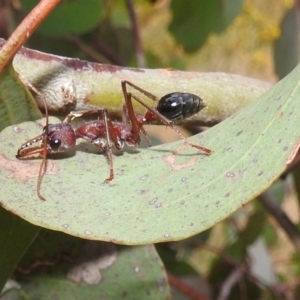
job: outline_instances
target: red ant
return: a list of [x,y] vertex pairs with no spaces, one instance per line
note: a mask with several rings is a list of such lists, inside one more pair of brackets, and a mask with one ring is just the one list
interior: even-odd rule
[[[186,145],[193,147],[202,151],[207,155],[211,155],[211,150],[201,146],[190,143],[184,136],[180,130],[173,123],[188,117],[198,112],[205,107],[202,99],[195,95],[188,93],[171,93],[166,95],[159,100],[156,108],[151,107],[145,103],[133,94],[127,92],[127,85],[137,90],[152,100],[157,101],[157,97],[150,93],[127,81],[122,81],[121,84],[125,102],[123,106],[122,122],[117,122],[110,120],[107,109],[89,110],[80,112],[72,112],[67,116],[63,122],[56,124],[48,124],[48,112],[45,104],[46,118],[46,125],[43,130],[42,134],[24,143],[18,150],[16,157],[20,159],[37,154],[42,155],[43,159],[39,172],[37,186],[37,192],[38,196],[41,200],[45,200],[40,191],[42,177],[45,171],[47,155],[55,153],[64,152],[74,147],[78,138],[82,138],[90,142],[98,148],[102,150],[103,153],[107,154],[110,168],[109,176],[104,182],[108,183],[114,179],[112,149],[113,145],[118,150],[124,149],[125,142],[129,147],[135,147],[139,145],[141,141],[141,136],[143,133],[149,146],[151,145],[143,125],[148,124],[164,124],[171,127],[184,141]],[[75,129],[71,126],[70,122],[78,117],[83,117],[92,114],[98,114],[98,119],[85,122]],[[132,103],[132,98],[134,99],[147,109],[146,114],[141,116],[135,114]],[[41,141],[41,146],[28,148],[34,143]],[[180,149],[174,151],[174,154],[178,153]]]

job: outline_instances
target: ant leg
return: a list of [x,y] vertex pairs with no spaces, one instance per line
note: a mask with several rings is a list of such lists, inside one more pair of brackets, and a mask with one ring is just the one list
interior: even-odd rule
[[122,81],[121,84],[124,98],[125,102],[126,109],[131,125],[132,129],[131,130],[133,135],[136,142],[136,144],[140,144],[141,137],[140,136],[140,126],[138,125],[137,118],[134,111],[131,99],[131,94],[127,92],[126,85],[127,81]]
[[42,195],[40,191],[41,190],[41,186],[43,175],[45,174],[47,167],[47,147],[46,143],[44,144],[43,159],[41,163],[38,176],[37,187],[37,194],[40,199],[44,201],[46,200]]
[[146,139],[147,143],[149,147],[151,146],[151,142],[147,135],[147,133],[143,126],[143,122],[144,122],[141,118],[141,117],[137,117],[134,111],[131,98],[134,97],[132,94],[127,92],[126,87],[126,83],[136,87],[136,86],[126,81],[122,81],[122,87],[125,103],[123,107],[123,119],[127,119],[126,123],[127,125],[130,120],[131,126],[131,130],[135,140],[136,140],[137,144],[140,144],[141,138],[141,132],[143,133]]
[[112,145],[110,139],[111,132],[114,136],[113,135],[113,140],[116,136],[116,134],[114,130],[112,122],[109,118],[108,116],[108,112],[106,109],[102,109],[102,114],[106,130],[105,131],[107,144],[105,150],[106,153],[108,158],[110,170],[109,177],[103,182],[108,183],[114,179],[113,159],[112,150]]
[[146,140],[149,147],[153,146],[152,145],[151,141],[148,137],[147,132],[144,128],[142,125],[140,129],[144,136]]
[[[37,154],[41,154],[43,158],[41,163],[40,165],[37,183],[37,193],[38,197],[42,200],[46,199],[41,195],[40,190],[41,188],[42,178],[45,173],[47,165],[47,144],[45,143],[41,146],[30,148],[20,148],[16,156],[19,159],[26,159],[27,156],[31,156]],[[23,145],[27,145],[27,142],[26,144]]]
[[[121,83],[123,90],[124,91],[128,94],[127,90],[126,85],[128,85],[140,92],[149,98],[155,101],[159,100],[158,99],[156,96],[143,89],[132,83],[126,80],[123,80]],[[124,88],[123,87],[124,85]]]
[[129,120],[128,111],[126,106],[124,103],[123,107],[122,118],[122,122],[127,125],[129,124]]
[[105,138],[98,138],[94,140],[91,140],[92,144],[98,148],[105,154],[107,155],[107,160],[108,158],[110,172],[109,173],[109,177],[104,180],[104,183],[108,183],[114,179],[113,161],[112,148],[111,138],[110,133],[111,131],[109,127],[110,127],[111,122],[108,116],[108,113],[106,109],[99,111],[98,112],[100,118],[100,111],[102,114],[102,118],[104,122],[105,130]]
[[63,123],[69,123],[75,119],[78,118],[86,116],[93,114],[98,114],[99,116],[99,111],[103,110],[101,109],[96,109],[92,110],[76,111],[71,111],[66,117],[63,121]]
[[46,117],[46,127],[48,127],[48,116],[49,118],[48,110],[46,102],[46,98],[44,94],[38,91],[27,79],[20,74],[18,73],[20,80],[21,78],[22,83],[28,87],[33,91],[39,96],[42,98],[44,106]]

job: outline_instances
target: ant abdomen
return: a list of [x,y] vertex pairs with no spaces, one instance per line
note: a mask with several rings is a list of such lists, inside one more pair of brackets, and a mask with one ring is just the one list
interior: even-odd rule
[[197,113],[205,107],[203,100],[199,97],[193,94],[189,93],[185,93],[175,92],[176,93],[171,93],[164,96],[160,99],[156,108],[158,112],[164,116],[168,119],[174,122],[177,122],[183,119],[185,119]]

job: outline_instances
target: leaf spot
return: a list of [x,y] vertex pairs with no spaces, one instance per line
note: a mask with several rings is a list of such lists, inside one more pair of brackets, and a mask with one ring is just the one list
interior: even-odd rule
[[158,199],[156,196],[155,198],[154,198],[148,202],[150,203],[149,204],[151,205],[155,204]]
[[[12,172],[11,173],[10,177],[15,178],[16,178],[22,181],[26,181],[32,178],[37,178],[39,175],[40,164],[39,163],[26,161],[12,160],[8,159],[4,154],[0,153],[0,167],[2,170],[4,169],[10,172]],[[59,170],[58,166],[52,161],[48,161],[47,166],[46,173],[51,175],[56,174]]]
[[25,133],[26,131],[22,129],[18,126],[14,126],[13,129],[14,132],[17,133]]
[[145,189],[142,190],[140,190],[139,193],[140,195],[144,195],[145,194],[149,191]]
[[231,178],[235,177],[235,174],[231,172],[227,172],[226,175],[226,177]]
[[187,163],[183,164],[175,164],[175,160],[176,158],[174,154],[172,154],[168,156],[162,159],[172,167],[173,171],[176,171],[188,168],[194,166],[196,161],[195,158],[190,159]]

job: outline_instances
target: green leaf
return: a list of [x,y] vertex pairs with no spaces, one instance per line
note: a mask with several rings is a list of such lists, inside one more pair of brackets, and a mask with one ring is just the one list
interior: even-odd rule
[[[96,27],[104,15],[104,11],[102,6],[102,2],[98,0],[80,0],[66,1],[66,0],[61,3],[41,25],[37,30],[38,32],[48,36],[55,37],[61,37],[70,34],[82,34],[90,31]],[[22,0],[22,6],[27,13],[40,1],[34,0]]]
[[[0,277],[0,291],[1,291],[6,281],[16,265],[23,255],[28,247],[34,239],[39,229],[38,227],[32,225],[16,216],[12,213],[5,211],[1,206],[0,208]],[[34,100],[28,91],[24,87],[17,74],[10,64],[0,75],[0,130],[12,124],[28,120],[34,120],[40,117],[41,115]],[[4,195],[1,189],[0,198],[0,205]],[[11,141],[11,137],[8,137],[7,141]]]
[[[0,158],[2,169],[0,176],[0,182],[2,189],[2,205],[34,224],[89,239],[103,240],[123,244],[141,244],[183,239],[205,230],[223,219],[268,188],[285,169],[290,156],[300,140],[300,113],[298,109],[300,93],[299,81],[300,75],[300,66],[256,101],[228,119],[204,133],[192,138],[191,142],[211,148],[214,152],[209,157],[199,153],[194,149],[187,147],[174,157],[171,152],[182,145],[182,141],[146,149],[138,149],[137,153],[126,152],[121,156],[114,157],[115,179],[109,184],[101,184],[108,176],[108,165],[105,157],[96,153],[90,153],[85,142],[78,146],[76,152],[69,157],[64,156],[54,157],[48,161],[48,172],[43,179],[41,191],[47,201],[39,200],[36,193],[36,184],[40,160],[19,161],[14,157],[19,146],[27,140],[41,133],[42,124],[27,123],[5,129],[0,136],[1,149]],[[51,118],[50,123],[58,122]]]
[[207,0],[200,0],[196,1],[192,0],[171,0],[171,9],[173,17],[169,27],[170,32],[173,34],[178,43],[180,43],[187,52],[194,52],[200,48],[205,42],[209,35],[214,32],[220,32],[224,30],[240,12],[242,8],[243,2],[242,0],[234,0],[236,1],[229,0],[225,1],[217,0],[205,1]]
[[240,237],[239,241],[242,245],[245,248],[253,244],[262,233],[262,229],[266,221],[267,216],[264,210],[256,210],[250,217],[245,228],[239,233],[239,237]]
[[225,30],[241,12],[244,4],[244,0],[222,0],[221,2],[222,12],[221,17],[216,25],[215,31],[219,33]]
[[41,117],[41,114],[37,107],[37,105],[30,93],[25,89],[23,84],[19,78],[18,74],[14,70],[12,66],[8,66],[0,75],[0,130],[4,129],[6,126],[26,121],[27,120],[35,120]]
[[[130,247],[117,247],[110,243],[85,241],[53,231],[42,231],[25,256],[14,276],[21,286],[21,290],[7,293],[6,300],[19,299],[24,299],[24,295],[29,299],[99,299],[100,294],[102,298],[111,299],[121,299],[125,295],[130,299],[169,299],[169,289],[165,271],[157,252],[153,246]],[[73,282],[76,277],[81,282]]]
[[39,230],[39,227],[37,227],[4,210],[1,206],[0,209],[0,271],[0,293],[6,281],[11,274],[16,265],[24,254],[28,247],[32,242],[35,238]]
[[296,5],[288,11],[284,17],[280,27],[281,31],[280,37],[275,41],[274,46],[274,58],[275,70],[280,79],[285,76],[296,66],[299,61],[300,49],[300,41],[299,37],[300,31],[299,13],[298,8]]

